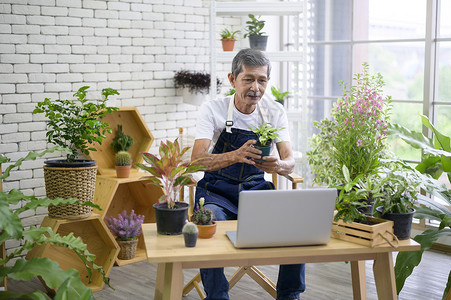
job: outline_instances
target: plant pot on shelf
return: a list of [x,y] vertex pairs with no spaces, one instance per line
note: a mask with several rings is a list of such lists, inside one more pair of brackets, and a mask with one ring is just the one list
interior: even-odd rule
[[235,42],[236,41],[235,39],[227,38],[223,38],[222,40],[221,38],[223,51],[233,51]]
[[197,225],[198,231],[199,229],[199,233],[198,237],[200,238],[204,238],[205,239],[213,237],[216,231],[216,223],[214,220],[212,225]]
[[116,174],[118,178],[128,178],[130,174],[131,167],[130,165],[128,166],[115,166],[116,170]]
[[249,38],[250,48],[259,50],[264,51],[266,50],[267,44],[268,36],[260,35],[250,35],[248,36]]
[[[97,168],[94,161],[88,161],[84,160],[76,161],[72,163],[65,160],[51,160],[45,162],[44,170],[44,174],[46,193],[47,197],[51,199],[60,198],[73,198],[77,199],[82,203],[89,201],[93,202],[94,196]],[[79,219],[89,217],[92,212],[92,207],[86,206],[79,204],[65,204],[63,205],[50,205],[48,208],[49,217],[68,219]]]
[[191,93],[189,89],[190,88],[183,88],[182,90],[182,94],[184,103],[191,104],[191,105],[200,106],[202,103],[207,101],[208,99],[208,94],[196,93]]
[[384,207],[380,206],[375,208],[380,218],[393,221],[394,223],[394,233],[399,240],[405,240],[410,238],[412,222],[414,213],[415,213],[415,209],[411,208],[411,212],[405,213],[391,213],[385,212],[387,213],[382,214]]
[[153,205],[155,212],[157,232],[158,234],[167,235],[178,235],[182,233],[183,226],[188,218],[188,210],[189,204],[182,202],[175,202],[175,205],[173,209],[168,208],[167,203],[157,203]]
[[137,246],[138,240],[136,237],[135,239],[129,240],[116,240],[118,244],[120,247],[120,251],[118,255],[118,259],[125,260],[133,259],[135,257]]

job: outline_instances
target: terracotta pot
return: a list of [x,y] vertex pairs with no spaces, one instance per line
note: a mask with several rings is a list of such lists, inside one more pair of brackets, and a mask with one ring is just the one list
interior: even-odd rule
[[233,39],[221,39],[222,43],[223,51],[233,51],[235,42],[237,40]]
[[130,172],[131,166],[116,166],[116,173],[118,178],[128,178],[130,174]]
[[212,225],[197,225],[199,232],[198,238],[210,238],[215,234],[216,230],[216,223],[214,220]]

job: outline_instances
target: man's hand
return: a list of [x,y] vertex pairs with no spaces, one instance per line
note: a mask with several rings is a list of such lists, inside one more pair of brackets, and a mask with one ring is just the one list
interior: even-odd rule
[[253,165],[256,165],[255,159],[257,159],[261,158],[261,155],[262,151],[257,149],[253,146],[258,141],[254,140],[248,140],[247,142],[243,144],[240,148],[234,151],[233,152],[235,159],[236,163],[245,163]]
[[273,155],[269,156],[266,156],[262,157],[263,161],[256,160],[255,162],[255,166],[259,169],[268,173],[278,173],[280,169],[280,159],[277,157]]

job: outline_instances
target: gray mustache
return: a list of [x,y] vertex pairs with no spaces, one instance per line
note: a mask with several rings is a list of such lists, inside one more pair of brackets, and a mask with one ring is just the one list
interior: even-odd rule
[[246,96],[253,97],[260,97],[261,95],[261,93],[247,93]]

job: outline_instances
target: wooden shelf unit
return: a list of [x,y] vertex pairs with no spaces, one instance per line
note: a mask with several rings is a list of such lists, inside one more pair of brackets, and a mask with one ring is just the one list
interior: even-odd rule
[[[42,221],[41,227],[49,227],[56,233],[65,236],[72,232],[77,237],[81,237],[86,245],[89,252],[96,255],[95,264],[102,266],[105,273],[108,276],[114,264],[116,258],[119,252],[119,247],[110,231],[105,224],[101,216],[93,213],[89,218],[72,220],[51,218],[47,216]],[[27,260],[36,257],[46,257],[59,263],[60,267],[64,270],[72,268],[76,269],[79,273],[82,281],[85,285],[91,288],[93,292],[102,290],[105,284],[102,279],[102,275],[97,271],[93,270],[91,283],[89,283],[87,270],[82,262],[75,252],[65,247],[47,244],[36,246],[26,256]],[[50,293],[52,290],[47,287]]]

